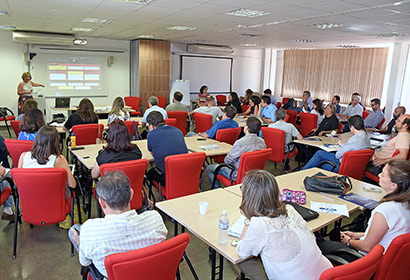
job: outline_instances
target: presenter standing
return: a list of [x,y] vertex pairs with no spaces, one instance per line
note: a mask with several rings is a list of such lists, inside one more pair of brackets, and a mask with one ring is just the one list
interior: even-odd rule
[[23,82],[18,83],[17,93],[19,97],[18,102],[18,114],[21,114],[21,111],[23,107],[25,101],[32,98],[33,87],[44,87],[44,85],[37,83],[31,81],[31,74],[28,72],[24,72],[22,75]]

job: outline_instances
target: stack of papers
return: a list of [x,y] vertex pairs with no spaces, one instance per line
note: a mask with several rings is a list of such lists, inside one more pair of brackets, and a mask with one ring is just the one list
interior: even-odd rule
[[238,238],[240,238],[243,231],[244,226],[244,222],[246,218],[244,215],[240,215],[242,216],[228,229],[228,235]]
[[207,145],[199,146],[197,147],[203,150],[211,150],[216,149],[220,149],[222,148],[217,145],[213,144],[211,144]]

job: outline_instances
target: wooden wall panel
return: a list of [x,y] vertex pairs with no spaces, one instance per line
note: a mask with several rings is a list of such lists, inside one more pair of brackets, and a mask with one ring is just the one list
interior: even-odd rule
[[169,93],[170,71],[170,42],[166,41],[148,40],[140,40],[139,51],[139,91],[143,108],[145,110],[148,106],[148,97],[153,95],[166,97],[167,105],[169,102]]

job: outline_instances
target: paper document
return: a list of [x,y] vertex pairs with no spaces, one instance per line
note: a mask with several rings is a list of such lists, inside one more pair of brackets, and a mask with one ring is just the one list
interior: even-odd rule
[[378,205],[378,202],[372,199],[364,197],[354,193],[350,193],[348,194],[339,196],[339,198],[346,200],[364,207],[367,209],[372,210]]
[[240,215],[242,216],[228,229],[228,235],[238,238],[240,238],[243,231],[244,226],[244,222],[246,218],[244,215]]
[[197,147],[203,150],[210,150],[217,149],[221,149],[221,147],[218,147],[220,146],[213,144],[209,144],[211,145],[207,145],[199,146]]
[[315,211],[324,213],[342,215],[348,217],[349,217],[349,213],[347,207],[347,205],[342,205],[338,204],[328,203],[317,202],[311,201],[311,206],[310,208]]

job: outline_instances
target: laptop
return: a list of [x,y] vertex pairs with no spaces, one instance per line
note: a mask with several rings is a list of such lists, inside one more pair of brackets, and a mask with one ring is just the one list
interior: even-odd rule
[[68,97],[56,97],[55,102],[55,108],[69,108],[70,106],[70,98]]

